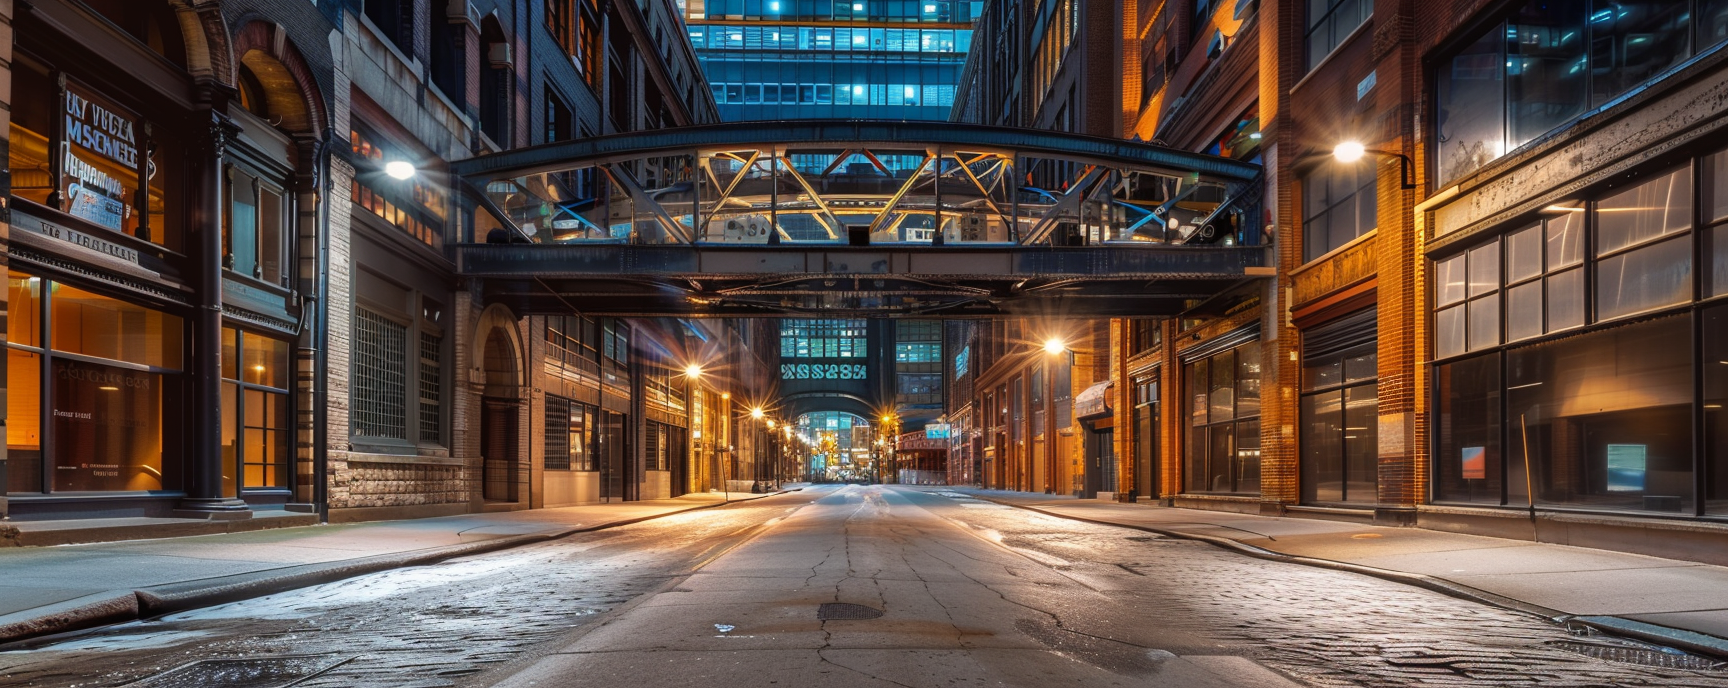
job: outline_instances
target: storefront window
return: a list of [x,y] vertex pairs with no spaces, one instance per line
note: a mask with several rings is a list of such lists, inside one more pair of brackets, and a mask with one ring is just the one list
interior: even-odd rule
[[42,469],[41,382],[42,358],[40,354],[9,347],[7,375],[7,445],[8,473],[7,492],[12,493],[37,493],[44,489]]
[[60,351],[160,368],[180,368],[183,330],[182,318],[64,285],[54,284],[51,297],[52,348]]
[[10,138],[8,142],[10,171],[12,196],[45,205],[54,187],[50,162],[50,137],[56,115],[53,95],[56,88],[45,67],[21,57],[12,64],[13,91],[19,94],[38,94],[38,97],[16,97],[11,105]]
[[1253,342],[1184,365],[1184,374],[1189,396],[1185,487],[1188,492],[1259,493],[1259,463],[1258,410],[1260,376],[1259,343]]
[[1510,351],[1507,356],[1508,493],[1511,505],[1528,503],[1524,487],[1524,467],[1529,466],[1538,504],[1680,513],[1692,513],[1693,492],[1691,400],[1694,380],[1688,317],[1680,316],[1600,331]]
[[1436,366],[1434,386],[1437,401],[1433,419],[1435,440],[1433,498],[1439,502],[1463,502],[1498,505],[1502,503],[1502,482],[1504,473],[1501,448],[1501,410],[1500,355],[1496,353]]
[[1705,464],[1705,512],[1712,514],[1728,514],[1728,305],[1718,305],[1702,312],[1702,321],[1704,354],[1701,363],[1704,391],[1703,396]]
[[1303,333],[1302,388],[1300,439],[1303,501],[1308,502],[1374,504],[1377,500],[1378,446],[1377,363],[1375,310],[1365,310]]

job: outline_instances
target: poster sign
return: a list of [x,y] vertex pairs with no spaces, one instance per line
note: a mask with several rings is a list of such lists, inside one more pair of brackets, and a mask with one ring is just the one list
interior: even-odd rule
[[64,101],[65,137],[63,144],[63,192],[68,213],[110,229],[123,231],[131,218],[131,197],[138,178],[137,120],[74,84],[69,83]]
[[926,424],[924,432],[927,439],[950,439],[950,425],[943,423],[936,424]]
[[1645,490],[1647,471],[1647,446],[1640,444],[1610,444],[1606,445],[1607,492],[1641,492]]
[[1462,451],[1462,479],[1469,480],[1482,480],[1486,479],[1485,447],[1464,447]]

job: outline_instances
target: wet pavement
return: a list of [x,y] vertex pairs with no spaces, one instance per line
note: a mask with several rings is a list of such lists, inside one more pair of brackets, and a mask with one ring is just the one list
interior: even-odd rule
[[1728,686],[1728,672],[1707,659],[1608,638],[1575,635],[1549,621],[1356,574],[1252,559],[1200,543],[1051,517],[939,490],[830,486],[425,566],[403,569],[140,622],[0,647],[0,686],[585,686],[981,686],[985,685],[1348,686]]

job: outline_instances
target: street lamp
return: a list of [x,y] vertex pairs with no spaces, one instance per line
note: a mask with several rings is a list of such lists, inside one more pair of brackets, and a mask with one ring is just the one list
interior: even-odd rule
[[703,368],[698,364],[692,363],[687,366],[684,371],[686,376],[691,379],[696,379],[700,378],[703,372]]
[[384,168],[385,174],[392,178],[399,180],[406,180],[412,177],[416,174],[416,169],[412,163],[400,160],[387,162]]
[[1341,163],[1352,164],[1360,160],[1366,155],[1371,155],[1387,157],[1396,157],[1400,160],[1401,188],[1405,190],[1415,189],[1415,185],[1411,179],[1411,175],[1413,163],[1409,157],[1401,153],[1374,149],[1367,149],[1361,142],[1353,140],[1347,140],[1337,143],[1333,150],[1333,158]]
[[1048,354],[1053,355],[1058,355],[1067,350],[1067,345],[1060,337],[1053,337],[1046,340],[1043,347],[1044,351]]
[[[759,407],[753,407],[750,412],[752,418],[760,420],[764,418],[765,414],[762,408],[758,406]],[[769,421],[769,427],[772,428],[772,421]]]

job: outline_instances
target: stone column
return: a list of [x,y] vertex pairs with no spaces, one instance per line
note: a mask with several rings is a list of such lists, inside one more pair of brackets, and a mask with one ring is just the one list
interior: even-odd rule
[[221,381],[223,256],[222,231],[224,212],[224,161],[228,142],[240,129],[223,113],[211,108],[198,174],[199,192],[190,224],[194,244],[191,252],[197,261],[198,306],[193,324],[192,406],[192,433],[185,487],[186,496],[175,509],[175,515],[196,518],[223,519],[246,519],[252,514],[245,502],[223,495],[222,413]]

